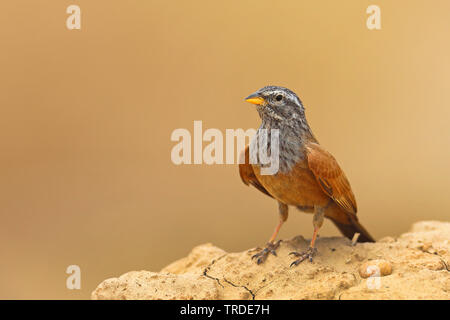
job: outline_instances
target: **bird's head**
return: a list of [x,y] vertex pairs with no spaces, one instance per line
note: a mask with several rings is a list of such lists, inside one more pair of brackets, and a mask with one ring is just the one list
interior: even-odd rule
[[260,89],[246,98],[245,100],[255,105],[259,114],[263,121],[280,122],[285,122],[300,121],[304,120],[304,108],[298,96],[292,91],[286,88],[278,86],[267,86]]

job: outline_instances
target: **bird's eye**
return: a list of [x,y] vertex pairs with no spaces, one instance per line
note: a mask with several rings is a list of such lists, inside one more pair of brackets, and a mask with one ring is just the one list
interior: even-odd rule
[[276,101],[281,101],[283,97],[282,95],[278,95],[275,97]]

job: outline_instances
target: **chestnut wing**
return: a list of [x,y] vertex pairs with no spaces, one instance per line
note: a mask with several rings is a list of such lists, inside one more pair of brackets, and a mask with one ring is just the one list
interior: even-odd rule
[[349,182],[336,160],[332,155],[316,143],[309,143],[307,147],[307,158],[309,167],[323,191],[348,213],[356,214],[357,210],[356,201]]
[[253,168],[249,161],[249,147],[248,144],[243,152],[242,150],[241,156],[241,160],[239,166],[239,170],[240,176],[244,184],[253,186],[262,192],[271,197],[272,197],[269,193],[261,184],[254,173]]

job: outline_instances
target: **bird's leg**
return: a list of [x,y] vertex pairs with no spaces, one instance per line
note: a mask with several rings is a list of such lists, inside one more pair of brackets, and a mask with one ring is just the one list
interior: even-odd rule
[[313,257],[317,252],[317,250],[315,246],[315,242],[320,228],[323,224],[324,218],[324,209],[319,209],[314,213],[313,222],[314,230],[309,249],[301,253],[295,252],[291,252],[290,254],[294,255],[294,256],[299,258],[290,264],[291,267],[299,264],[306,259],[309,259],[311,263],[313,259]]
[[270,253],[276,256],[276,250],[279,246],[282,240],[275,241],[281,227],[288,217],[288,206],[278,201],[279,207],[279,212],[280,220],[273,234],[269,240],[265,248],[256,254],[252,256],[252,259],[257,259],[257,264],[263,263],[267,258]]

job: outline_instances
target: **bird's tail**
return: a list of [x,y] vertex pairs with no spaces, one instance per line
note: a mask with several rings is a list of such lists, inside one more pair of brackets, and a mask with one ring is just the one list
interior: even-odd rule
[[352,239],[355,233],[359,233],[360,235],[358,238],[358,242],[375,242],[375,240],[369,233],[357,220],[353,219],[352,218],[350,224],[345,224],[341,222],[331,219],[333,222],[343,235],[350,239]]
[[355,213],[350,213],[346,211],[336,203],[334,203],[328,207],[325,212],[325,217],[330,218],[336,226],[344,236],[352,240],[355,234],[355,233],[359,233],[358,242],[375,242],[375,240],[370,234],[359,222],[357,217]]

